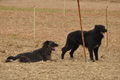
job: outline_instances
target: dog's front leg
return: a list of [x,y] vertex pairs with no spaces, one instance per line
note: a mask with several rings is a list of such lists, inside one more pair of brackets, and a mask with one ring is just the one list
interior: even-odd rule
[[95,47],[97,48],[94,48],[95,59],[98,60],[98,51],[99,47]]
[[90,56],[90,58],[92,61],[93,62],[94,62],[93,53],[93,49],[92,48],[88,48]]
[[47,61],[47,57],[45,56],[43,56],[43,61]]

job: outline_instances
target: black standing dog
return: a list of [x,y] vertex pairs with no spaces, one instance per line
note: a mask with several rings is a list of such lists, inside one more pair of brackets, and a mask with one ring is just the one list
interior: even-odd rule
[[[89,31],[83,31],[84,35],[85,45],[85,47],[87,47],[90,54],[90,58],[94,63],[93,52],[94,50],[95,59],[98,60],[98,50],[101,44],[102,39],[105,35],[105,32],[107,32],[107,29],[105,29],[105,26],[101,25],[95,25],[94,29],[93,29]],[[68,34],[65,46],[62,48],[62,52],[61,57],[63,60],[64,58],[65,53],[69,50],[71,50],[70,55],[70,57],[73,57],[73,54],[75,50],[80,46],[78,45],[82,45],[82,38],[81,31],[79,30],[72,32],[69,34]]]
[[9,56],[6,61],[7,62],[11,62],[11,60],[14,60],[19,59],[20,62],[26,62],[24,63],[29,62],[33,62],[42,61],[43,60],[44,61],[51,60],[51,55],[52,51],[55,51],[55,47],[56,47],[59,45],[52,41],[45,41],[43,44],[42,48],[35,50],[32,52],[23,53],[19,54],[18,55],[14,57],[15,56]]

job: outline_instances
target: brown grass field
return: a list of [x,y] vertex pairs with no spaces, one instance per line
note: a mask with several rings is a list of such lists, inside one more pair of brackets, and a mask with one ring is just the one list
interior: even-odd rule
[[[82,24],[84,30],[89,30],[93,28],[95,24],[101,24],[106,26],[106,6],[108,6],[108,47],[106,47],[106,42],[107,44],[106,38],[103,39],[102,44],[99,50],[99,61],[93,62],[90,61],[89,56],[87,49],[86,48],[87,58],[87,62],[85,62],[85,59],[83,53],[83,47],[80,46],[78,50],[76,51],[74,55],[74,59],[70,59],[69,54],[69,52],[66,53],[64,61],[60,59],[61,54],[61,48],[64,46],[66,39],[67,34],[72,31],[80,29],[78,14],[77,7],[77,1],[75,0],[66,0],[65,5],[65,11],[64,8],[64,0],[0,0],[0,80],[120,80],[120,1],[118,0],[84,0],[80,1],[81,5]],[[41,61],[42,62],[28,63],[21,63],[17,61],[16,61],[9,63],[4,63],[4,62],[8,56],[12,55],[12,56],[25,52],[32,51],[41,47],[43,42],[47,40],[51,40],[54,41],[59,44],[57,51],[53,52],[52,57],[52,59],[56,59],[58,61],[54,62],[49,61],[45,62]],[[35,37],[34,34],[34,18],[33,9],[34,4],[36,6],[35,29]]]

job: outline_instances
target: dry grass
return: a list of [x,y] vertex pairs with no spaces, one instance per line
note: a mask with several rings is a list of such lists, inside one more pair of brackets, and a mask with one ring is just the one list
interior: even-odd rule
[[[109,5],[108,13],[109,17],[108,26],[109,24],[109,46],[107,49],[105,46],[105,39],[104,39],[99,51],[99,61],[95,62],[94,63],[89,60],[89,55],[87,50],[87,63],[85,63],[83,54],[83,50],[81,46],[74,54],[75,59],[70,59],[68,53],[66,53],[64,61],[60,59],[61,52],[61,48],[64,46],[66,39],[67,34],[72,31],[79,29],[79,20],[78,16],[76,1],[72,0],[66,3],[67,8],[66,12],[66,16],[65,18],[62,12],[61,13],[63,7],[62,4],[63,4],[62,0],[56,1],[58,0],[50,0],[46,2],[48,0],[42,0],[38,1],[36,0],[32,0],[27,2],[30,4],[28,4],[23,1],[17,2],[19,1],[6,2],[8,1],[2,1],[1,0],[0,5],[5,6],[14,6],[14,9],[8,8],[11,10],[6,10],[2,8],[0,10],[0,64],[0,80],[54,80],[119,80],[120,78],[120,48],[120,18],[119,20],[120,14],[120,3],[102,2],[100,1],[99,3],[95,2],[81,2],[82,8],[82,18],[84,30],[89,30],[93,28],[95,24],[101,24],[106,25],[105,14],[105,9],[106,5]],[[45,40],[52,40],[59,44],[60,45],[58,48],[57,52],[53,52],[52,58],[57,60],[57,62],[53,62],[47,61],[47,62],[25,63],[20,63],[16,61],[11,63],[4,63],[5,59],[9,56],[11,55],[15,55],[20,53],[34,50],[40,48],[42,44]],[[34,40],[33,38],[33,11],[28,9],[33,6],[33,1],[37,6],[38,11],[36,13],[36,36]],[[50,13],[46,12],[46,9],[43,9],[44,11],[42,12],[38,9],[50,7],[51,8],[60,8],[56,14],[57,9],[47,9]],[[21,8],[21,10],[15,10],[17,8]],[[53,5],[55,3],[52,1],[55,1],[56,5],[57,6]],[[23,7],[25,7],[25,10],[23,10]],[[51,3],[49,5],[49,2],[53,2]],[[47,5],[48,3],[48,6],[44,6]],[[39,2],[40,4],[37,3]],[[9,4],[12,3],[14,4]],[[67,6],[70,5],[72,6]]]

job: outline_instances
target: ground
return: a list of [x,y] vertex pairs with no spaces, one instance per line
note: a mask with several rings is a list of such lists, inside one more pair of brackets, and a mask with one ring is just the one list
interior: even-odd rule
[[[55,80],[120,80],[120,25],[120,5],[119,0],[83,0],[80,2],[81,6],[82,24],[84,30],[89,30],[95,27],[94,26],[94,25],[99,24],[105,25],[108,30],[108,39],[107,41],[107,36],[103,39],[102,44],[99,50],[99,61],[93,62],[90,61],[89,56],[87,49],[86,50],[87,57],[86,58],[87,61],[85,62],[84,54],[83,52],[83,48],[81,45],[79,48],[75,53],[74,55],[74,59],[70,59],[69,54],[69,52],[66,53],[64,61],[63,59],[62,61],[60,57],[61,53],[61,49],[65,44],[67,34],[72,31],[80,29],[80,25],[78,16],[77,5],[77,1],[75,0],[66,0],[64,3],[64,0],[14,0],[10,1],[6,0],[0,0],[0,70],[0,80]],[[54,62],[49,61],[45,62],[41,61],[42,62],[28,63],[21,63],[17,61],[16,61],[9,63],[4,63],[7,57],[12,55],[12,56],[25,52],[32,51],[41,47],[43,42],[47,40],[51,40],[54,41],[59,44],[59,46],[56,52],[55,50],[52,54],[52,59],[56,59],[58,61]],[[106,8],[108,5],[107,12],[108,12],[107,17],[108,20],[106,22]],[[34,18],[34,5],[36,9],[35,15],[36,17]],[[34,21],[35,19],[35,28],[34,25]],[[107,43],[108,41],[108,46],[106,45]],[[65,4],[66,6],[63,5]]]

